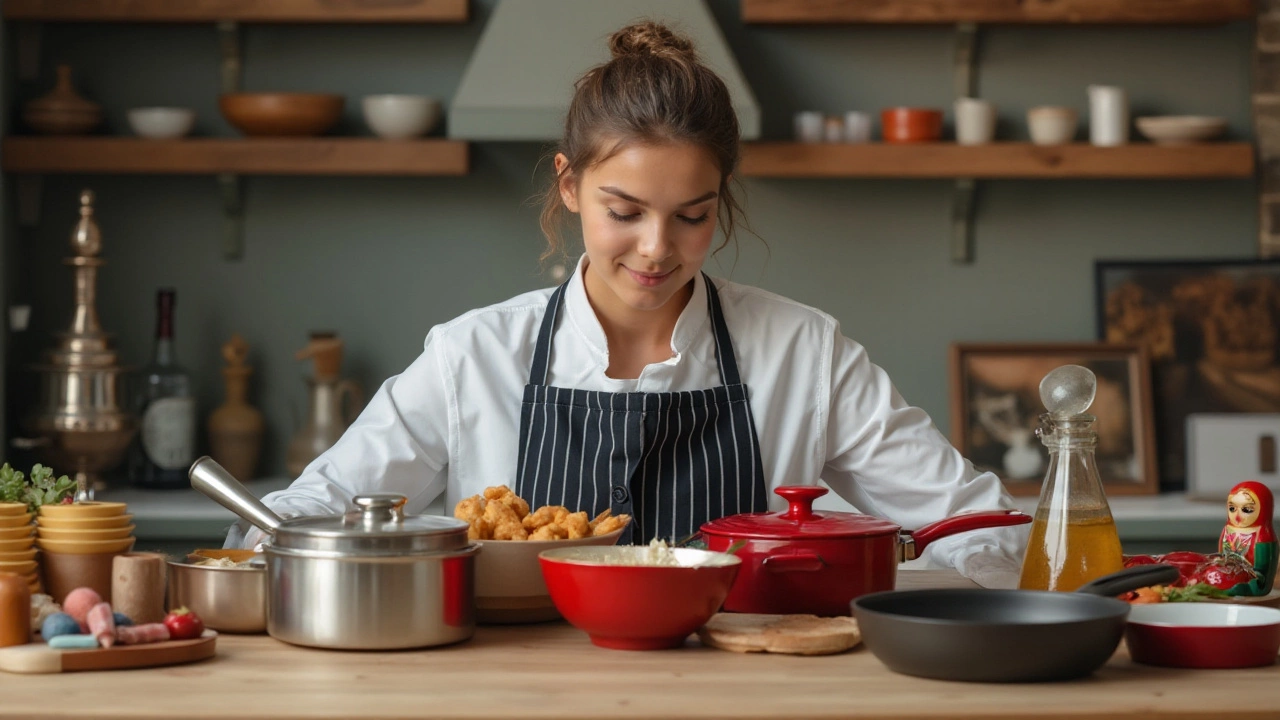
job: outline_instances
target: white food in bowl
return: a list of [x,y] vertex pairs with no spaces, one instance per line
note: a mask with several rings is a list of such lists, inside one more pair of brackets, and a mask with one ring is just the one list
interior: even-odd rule
[[187,108],[165,107],[145,107],[131,109],[126,113],[131,128],[138,136],[153,139],[171,139],[185,136],[193,129],[196,116],[194,111]]
[[647,546],[590,546],[549,550],[541,554],[545,559],[575,564],[640,567],[678,567],[682,568],[717,567],[739,564],[741,560],[735,555],[725,553],[689,548],[669,548],[663,540],[654,540]]
[[385,139],[407,139],[424,135],[432,130],[440,118],[441,112],[441,102],[434,97],[417,95],[384,94],[366,96],[362,102],[363,116],[371,131],[376,135]]

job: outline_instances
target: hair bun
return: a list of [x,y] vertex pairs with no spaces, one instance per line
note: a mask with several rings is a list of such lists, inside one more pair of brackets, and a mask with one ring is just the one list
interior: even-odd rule
[[628,26],[614,33],[609,40],[609,45],[613,58],[632,56],[681,57],[688,58],[697,56],[692,41],[685,37],[676,33],[664,25],[653,21],[645,21]]

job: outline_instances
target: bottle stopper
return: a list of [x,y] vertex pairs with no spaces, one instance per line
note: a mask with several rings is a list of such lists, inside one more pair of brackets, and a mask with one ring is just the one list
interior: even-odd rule
[[1065,418],[1086,413],[1095,398],[1096,388],[1096,377],[1092,371],[1079,365],[1066,365],[1053,369],[1042,379],[1039,389],[1041,400],[1050,415],[1057,418]]

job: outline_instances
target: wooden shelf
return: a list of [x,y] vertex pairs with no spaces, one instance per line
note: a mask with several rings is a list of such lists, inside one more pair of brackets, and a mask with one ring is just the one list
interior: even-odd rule
[[442,139],[393,141],[371,138],[265,138],[258,139],[208,138],[165,140],[111,137],[8,137],[3,142],[2,168],[5,172],[21,174],[191,174],[409,176],[464,175],[469,171],[469,143]]
[[1255,18],[1254,0],[742,0],[742,16],[746,23],[853,23],[950,24],[963,22],[1009,24],[1035,23],[1150,24],[1213,24]]
[[1101,179],[1144,178],[1153,179],[1252,178],[1254,171],[1254,149],[1250,143],[1226,142],[1181,146],[1137,144],[1108,148],[1082,144],[1039,146],[1028,143],[999,143],[982,146],[962,146],[952,143],[906,144],[808,144],[785,142],[746,143],[739,169],[742,177],[806,178],[1086,178]]
[[257,23],[460,23],[469,20],[469,0],[3,0],[3,17],[7,19],[54,22],[92,22],[191,23],[234,21]]

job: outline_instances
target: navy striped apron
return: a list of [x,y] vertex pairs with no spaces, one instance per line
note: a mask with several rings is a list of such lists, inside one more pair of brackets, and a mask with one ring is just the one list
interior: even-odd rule
[[643,544],[656,537],[674,541],[696,532],[704,522],[728,515],[767,510],[767,498],[759,445],[746,387],[741,381],[714,283],[704,275],[721,385],[703,390],[654,393],[614,393],[547,386],[552,337],[568,280],[552,294],[543,319],[522,404],[516,492],[535,509],[544,505],[562,505],[573,511],[585,510],[593,517],[607,508],[615,515],[626,513],[635,518],[618,542]]

